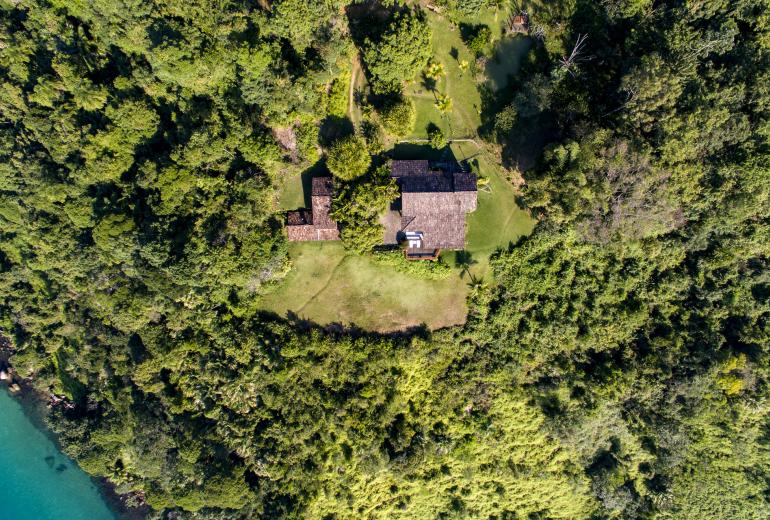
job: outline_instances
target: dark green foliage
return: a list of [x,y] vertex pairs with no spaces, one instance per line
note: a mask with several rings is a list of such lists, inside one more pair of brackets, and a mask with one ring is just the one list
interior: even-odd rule
[[360,129],[361,135],[365,142],[370,154],[375,155],[381,153],[383,150],[384,133],[382,127],[377,121],[367,120],[362,121]]
[[475,26],[462,26],[462,36],[464,41],[470,50],[478,57],[484,55],[488,50],[491,42],[492,34],[491,29],[486,25],[479,25]]
[[390,176],[387,166],[382,166],[377,168],[368,175],[353,182],[342,185],[338,189],[332,205],[332,217],[339,223],[341,230],[341,237],[347,248],[362,254],[371,252],[374,247],[382,243],[384,228],[379,222],[380,215],[387,209],[389,205],[398,195],[398,189],[394,180]]
[[401,92],[403,81],[412,79],[426,64],[432,53],[431,38],[431,31],[423,14],[418,10],[406,9],[396,13],[381,34],[374,39],[367,38],[362,49],[363,56],[373,89],[377,94],[392,94]]
[[326,163],[328,168],[336,178],[346,181],[351,181],[365,174],[371,163],[371,157],[367,148],[366,142],[361,138],[357,136],[351,135],[335,142],[328,151]]
[[[341,117],[350,47],[343,2],[238,2],[76,2],[27,0],[2,4],[0,39],[0,332],[15,370],[43,393],[65,397],[74,407],[52,406],[49,421],[65,449],[90,473],[108,478],[122,490],[142,491],[157,517],[202,518],[619,518],[762,518],[769,509],[768,398],[770,327],[770,20],[765,3],[750,0],[687,2],[553,2],[531,9],[531,23],[542,30],[517,79],[499,92],[484,91],[483,135],[496,142],[509,166],[520,165],[518,153],[543,145],[534,168],[525,169],[521,200],[540,220],[532,236],[493,256],[494,277],[471,281],[467,324],[432,333],[421,330],[386,336],[266,316],[257,311],[260,294],[286,274],[290,264],[275,206],[275,183],[283,172],[282,155],[313,162],[322,120]],[[377,130],[365,127],[354,145],[362,176],[339,184],[333,207],[346,247],[368,254],[381,239],[380,215],[398,194],[385,166],[366,169],[380,139]],[[402,9],[363,50],[368,71],[378,89],[396,91],[427,62],[431,42],[422,14]],[[382,109],[382,124],[397,137],[412,132],[415,108],[406,100]],[[420,276],[444,276],[444,264],[406,264],[397,253],[375,257]],[[476,12],[481,2],[446,2],[452,14]],[[577,59],[568,60],[578,35],[590,35]]]

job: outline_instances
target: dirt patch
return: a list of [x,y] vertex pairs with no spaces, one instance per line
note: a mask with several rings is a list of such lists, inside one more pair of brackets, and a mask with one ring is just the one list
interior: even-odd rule
[[294,126],[289,126],[287,127],[275,128],[272,132],[276,140],[279,144],[287,153],[287,155],[294,164],[298,161],[297,142],[296,132]]

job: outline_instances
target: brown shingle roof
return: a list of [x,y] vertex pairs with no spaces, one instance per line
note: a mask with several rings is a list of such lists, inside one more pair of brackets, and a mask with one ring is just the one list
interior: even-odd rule
[[423,247],[430,248],[463,249],[465,245],[465,214],[476,209],[477,203],[477,179],[475,174],[455,171],[451,164],[445,171],[431,171],[427,161],[393,161],[391,175],[398,178],[401,190],[401,210],[403,231],[423,232]]
[[454,191],[459,192],[473,191],[477,191],[477,179],[476,175],[472,173],[461,172],[457,172],[453,174],[453,179]]
[[312,225],[288,225],[287,228],[288,241],[306,241],[315,240],[316,232],[316,228]]
[[411,192],[452,192],[452,177],[439,172],[440,173],[429,173],[404,177],[400,179],[401,189],[402,193]]
[[311,241],[334,240],[339,240],[339,231],[336,229],[324,229],[311,225],[303,225],[299,226],[286,226],[289,241]]
[[461,249],[465,248],[465,213],[449,213],[444,215],[427,214],[410,217],[406,216],[402,217],[403,232],[423,232],[423,248]]
[[312,189],[311,196],[327,196],[331,197],[333,194],[333,178],[328,176],[326,177],[314,177],[312,180]]
[[476,192],[421,192],[417,193],[407,192],[402,194],[402,214],[405,216],[428,215],[440,215],[454,213],[460,213],[462,214],[476,210],[477,201]]
[[332,228],[336,228],[336,223],[329,215],[331,207],[331,196],[314,196],[311,197],[312,203],[312,222],[317,227],[327,229]]
[[429,173],[429,162],[426,160],[395,160],[391,162],[391,177],[404,177]]
[[339,233],[336,222],[330,218],[330,213],[333,190],[333,181],[331,177],[317,177],[312,179],[312,194],[311,199],[312,211],[305,210],[291,211],[287,213],[287,233],[289,241],[339,240]]
[[311,212],[307,210],[299,210],[295,211],[291,211],[287,212],[287,225],[289,226],[312,225],[313,221],[313,217]]

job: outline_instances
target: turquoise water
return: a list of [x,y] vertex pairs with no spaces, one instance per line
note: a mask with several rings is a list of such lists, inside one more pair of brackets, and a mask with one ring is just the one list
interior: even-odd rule
[[31,520],[114,520],[115,516],[110,512],[99,491],[86,474],[56,448],[49,438],[35,427],[24,414],[20,405],[9,396],[5,389],[0,388],[0,519]]

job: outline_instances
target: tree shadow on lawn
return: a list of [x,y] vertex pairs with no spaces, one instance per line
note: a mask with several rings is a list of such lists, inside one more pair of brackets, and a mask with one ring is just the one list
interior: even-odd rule
[[353,134],[355,130],[353,123],[346,117],[332,116],[328,116],[321,121],[319,132],[319,144],[324,147],[328,147],[336,141],[342,138]]
[[384,339],[397,340],[408,340],[414,337],[428,340],[432,333],[425,323],[389,332],[379,332],[365,329],[352,323],[346,325],[340,322],[334,322],[323,325],[300,316],[296,312],[289,310],[284,318],[273,311],[258,311],[259,321],[272,321],[278,323],[288,323],[292,325],[292,329],[305,333],[309,333],[313,331],[319,331],[337,337],[369,338],[373,340]]
[[434,148],[428,144],[410,143],[397,143],[394,147],[391,153],[393,159],[400,160],[424,160],[435,161],[458,162],[452,149],[448,146],[440,150]]

